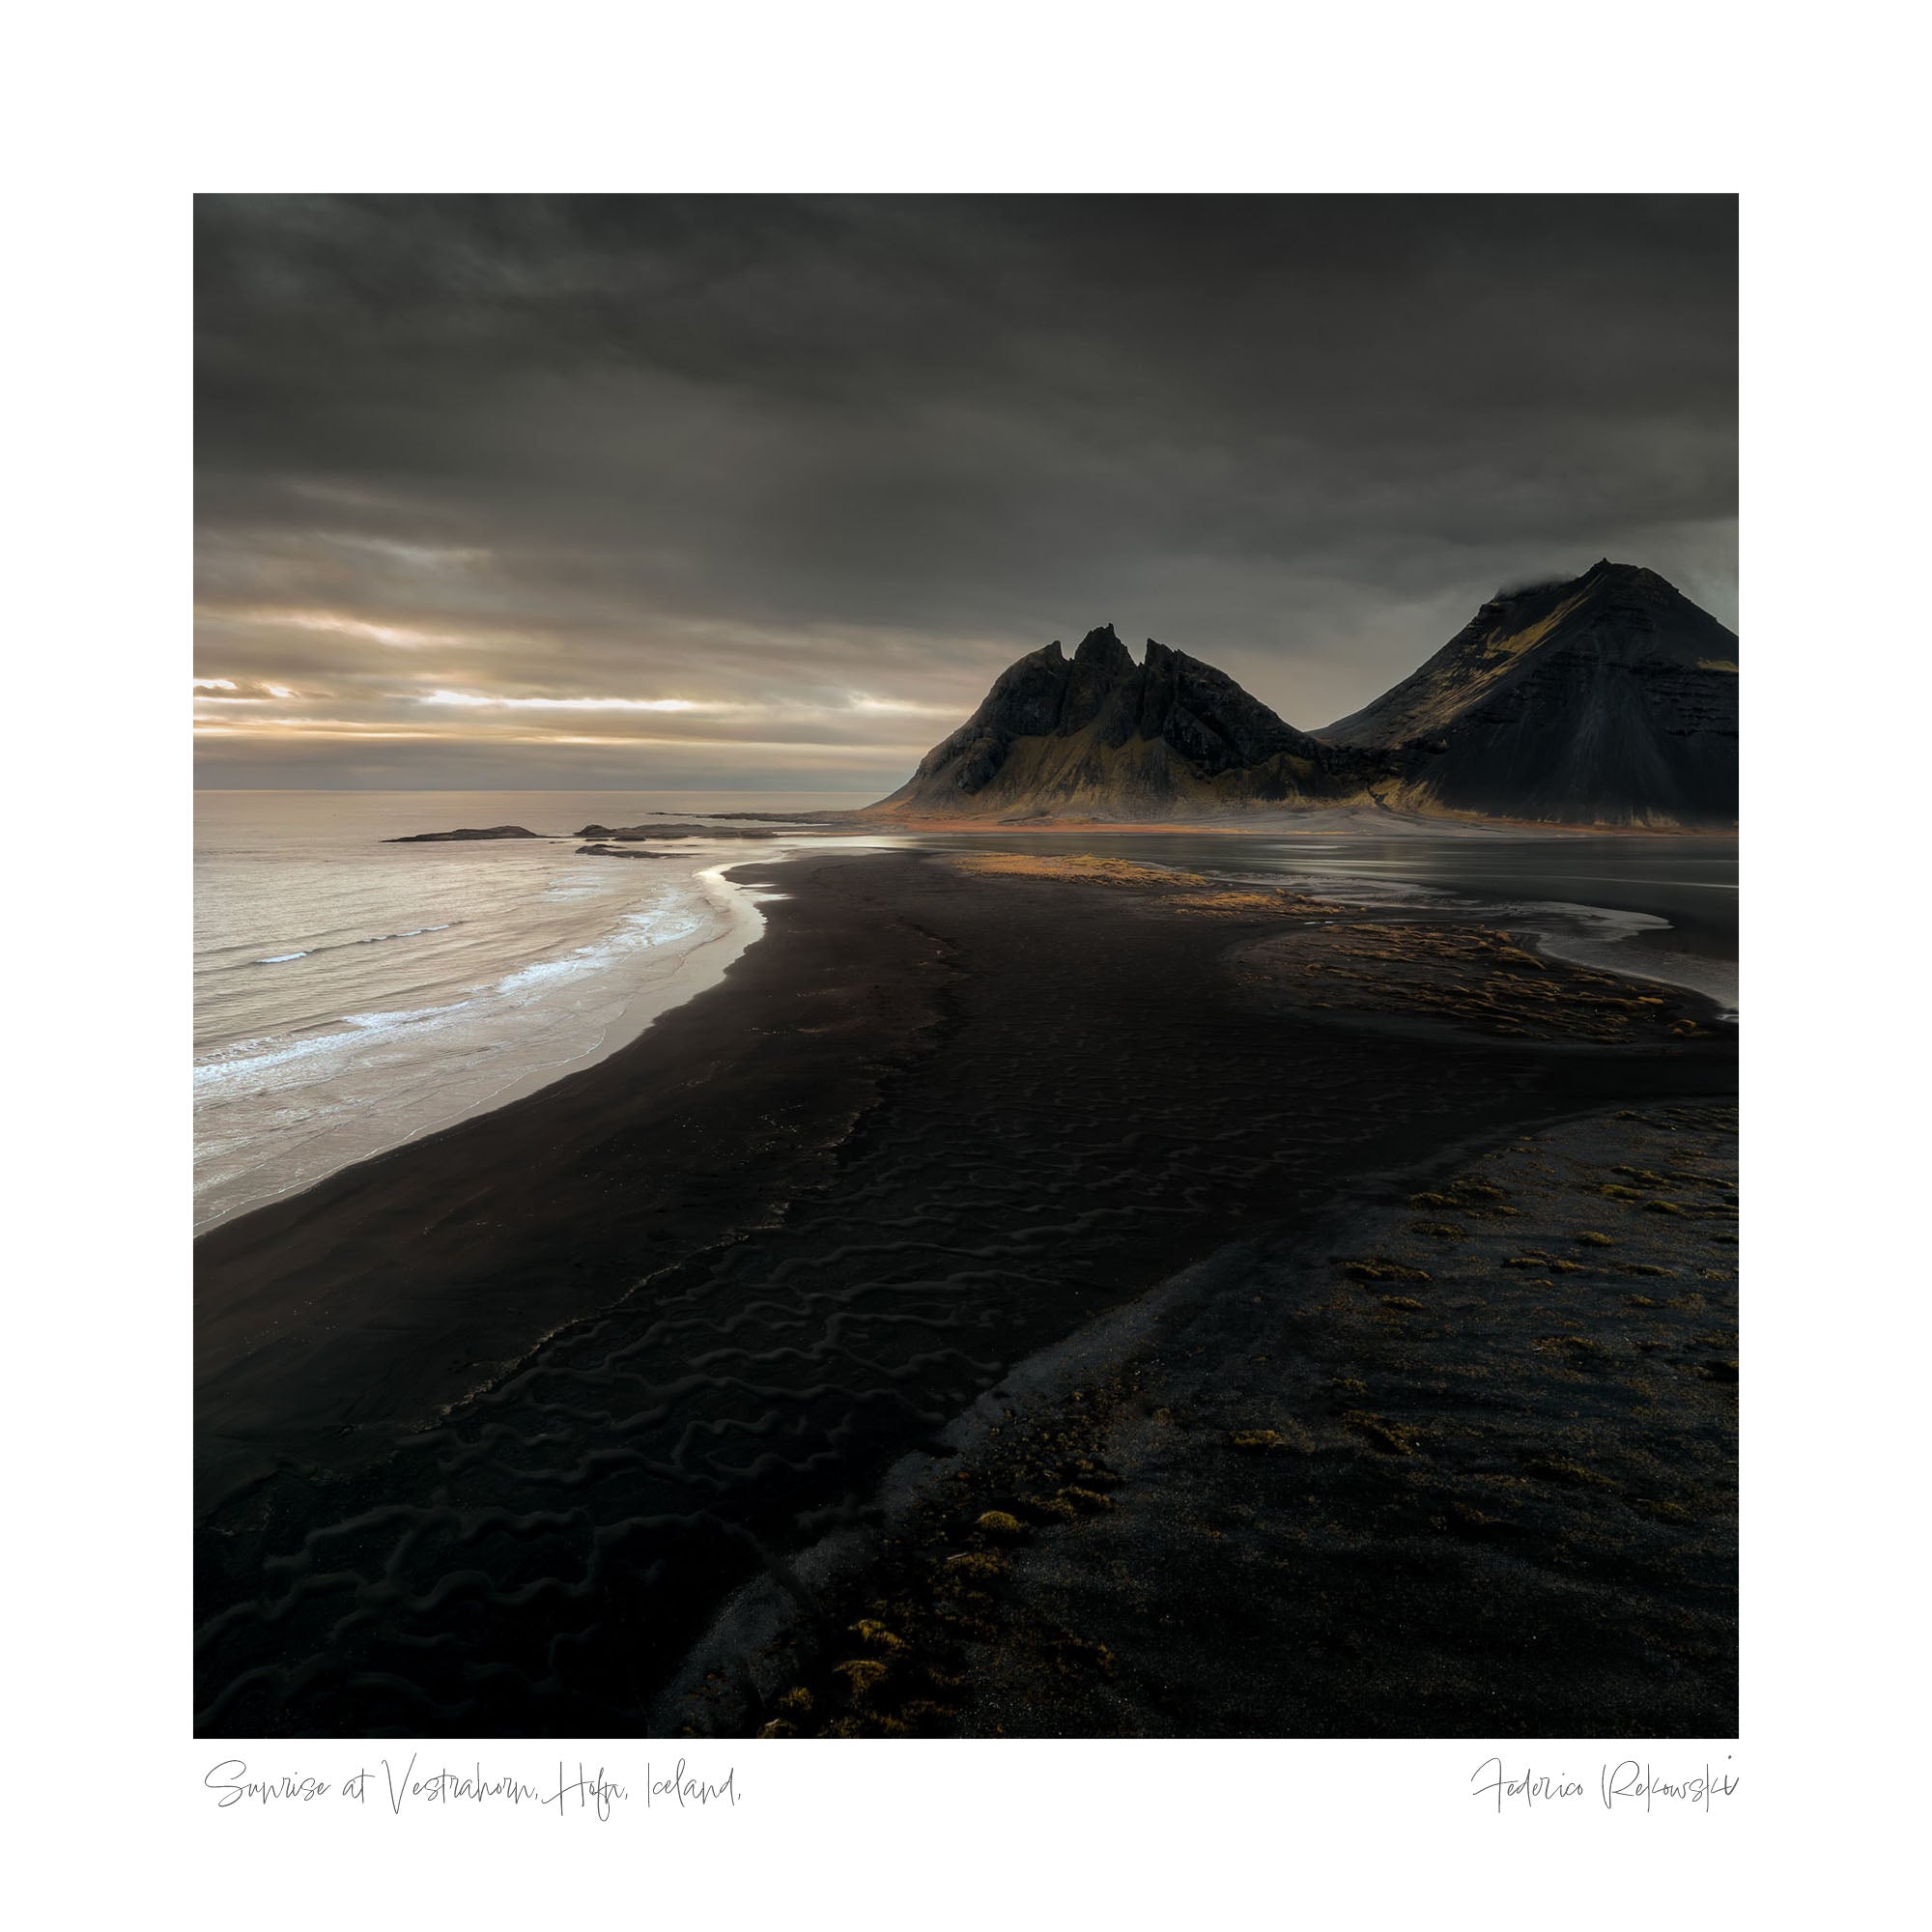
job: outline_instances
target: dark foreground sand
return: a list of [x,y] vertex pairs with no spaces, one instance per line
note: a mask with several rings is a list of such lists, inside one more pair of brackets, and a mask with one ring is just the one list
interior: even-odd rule
[[909,1456],[886,1483],[879,1525],[828,1543],[796,1567],[812,1587],[810,1613],[768,1584],[744,1591],[658,1707],[663,1728],[774,1735],[1736,1735],[1736,1110],[1669,1103],[1591,1115],[1392,1178],[1301,1232],[1235,1244],[1145,1300],[1025,1364],[947,1432],[948,1457]]
[[[1704,1210],[1634,1179],[1649,1248],[1608,1220],[1573,1232],[1548,1205],[1519,1204],[1523,1239],[1479,1197],[1375,1222],[1432,1163],[1587,1114],[1618,1165],[1664,1174],[1631,1136],[1695,1127],[1718,1165],[1735,1047],[1702,1006],[1526,958],[1508,939],[1117,870],[843,852],[737,868],[790,895],[724,980],[596,1068],[213,1231],[197,1252],[197,1725],[202,1734],[637,1735],[651,1727],[847,1730],[1723,1732],[1733,1708],[1730,1398],[1729,1289],[1703,1275]],[[1017,1376],[1044,1407],[1025,1426],[1067,1436],[1068,1464],[998,1470],[983,1399]],[[1617,1299],[1667,1278],[1595,1272],[1612,1250],[1723,1306],[1655,1315]],[[1083,1330],[1092,1371],[1075,1395],[1039,1369],[1040,1354]],[[1632,1476],[1610,1436],[1691,1476]],[[1636,1662],[1604,1644],[1618,1619],[1646,1634]],[[973,1514],[928,1495],[938,1468]]]

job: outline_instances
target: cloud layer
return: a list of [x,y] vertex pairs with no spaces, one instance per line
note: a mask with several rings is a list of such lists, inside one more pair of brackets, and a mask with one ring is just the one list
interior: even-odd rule
[[197,216],[199,742],[203,784],[890,788],[1016,654],[1102,622],[1208,657],[1304,727],[1343,715],[1410,669],[1504,580],[1577,572],[1603,554],[1648,564],[1735,624],[1736,207],[1731,198],[201,198]]

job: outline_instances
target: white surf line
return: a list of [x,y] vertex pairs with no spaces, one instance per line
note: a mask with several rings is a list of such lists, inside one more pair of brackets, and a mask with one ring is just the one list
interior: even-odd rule
[[[792,843],[776,841],[755,851],[735,852],[690,875],[726,921],[724,929],[676,955],[667,973],[637,989],[592,1042],[565,1057],[531,1065],[452,1111],[425,1120],[372,1148],[293,1174],[282,1186],[244,1198],[193,1223],[196,1236],[252,1209],[301,1193],[338,1172],[499,1109],[605,1060],[643,1036],[657,1021],[721,982],[728,969],[767,928],[759,902],[783,895],[733,883],[723,875],[728,869],[769,857],[793,856]],[[326,1137],[335,1123],[321,1121],[310,1139]],[[229,1180],[224,1177],[197,1182],[197,1193]],[[824,840],[801,839],[797,845],[823,844]]]

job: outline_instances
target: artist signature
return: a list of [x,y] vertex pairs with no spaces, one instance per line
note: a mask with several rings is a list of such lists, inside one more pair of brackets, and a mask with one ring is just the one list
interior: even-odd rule
[[1485,1760],[1470,1776],[1471,1797],[1492,1801],[1498,1813],[1512,1803],[1530,1809],[1541,1804],[1597,1800],[1605,1810],[1640,1804],[1646,1812],[1658,1806],[1710,1810],[1715,1800],[1732,1798],[1740,1784],[1736,1773],[1705,1764],[1697,1774],[1685,1776],[1660,1776],[1648,1761],[1627,1760],[1600,1765],[1593,1783],[1563,1771],[1553,1775],[1538,1773],[1526,1765],[1518,1774],[1499,1756]]

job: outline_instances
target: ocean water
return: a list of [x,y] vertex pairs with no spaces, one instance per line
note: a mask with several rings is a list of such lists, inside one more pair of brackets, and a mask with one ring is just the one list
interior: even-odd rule
[[864,794],[209,792],[197,794],[195,852],[194,1065],[196,1231],[305,1186],[348,1165],[539,1088],[635,1037],[657,1015],[714,982],[761,926],[754,895],[726,884],[720,872],[772,848],[726,839],[679,842],[662,862],[576,858],[577,838],[395,846],[383,840],[411,833],[507,823],[566,835],[587,823],[631,824],[660,813],[836,810],[867,802]]
[[[840,810],[869,802],[867,794],[216,792],[196,795],[194,1114],[196,1231],[304,1187],[348,1165],[522,1095],[601,1058],[718,979],[762,927],[756,895],[724,880],[723,871],[795,841],[682,840],[654,862],[577,858],[577,838],[427,845],[384,844],[407,833],[509,823],[566,836],[587,823],[633,824],[658,813]],[[1734,839],[1338,833],[1000,833],[844,837],[839,842],[1113,854],[1236,878],[1283,879],[1377,902],[1411,900],[1513,919],[1564,957],[1699,990],[1732,1012],[1737,1007],[1737,870]]]

